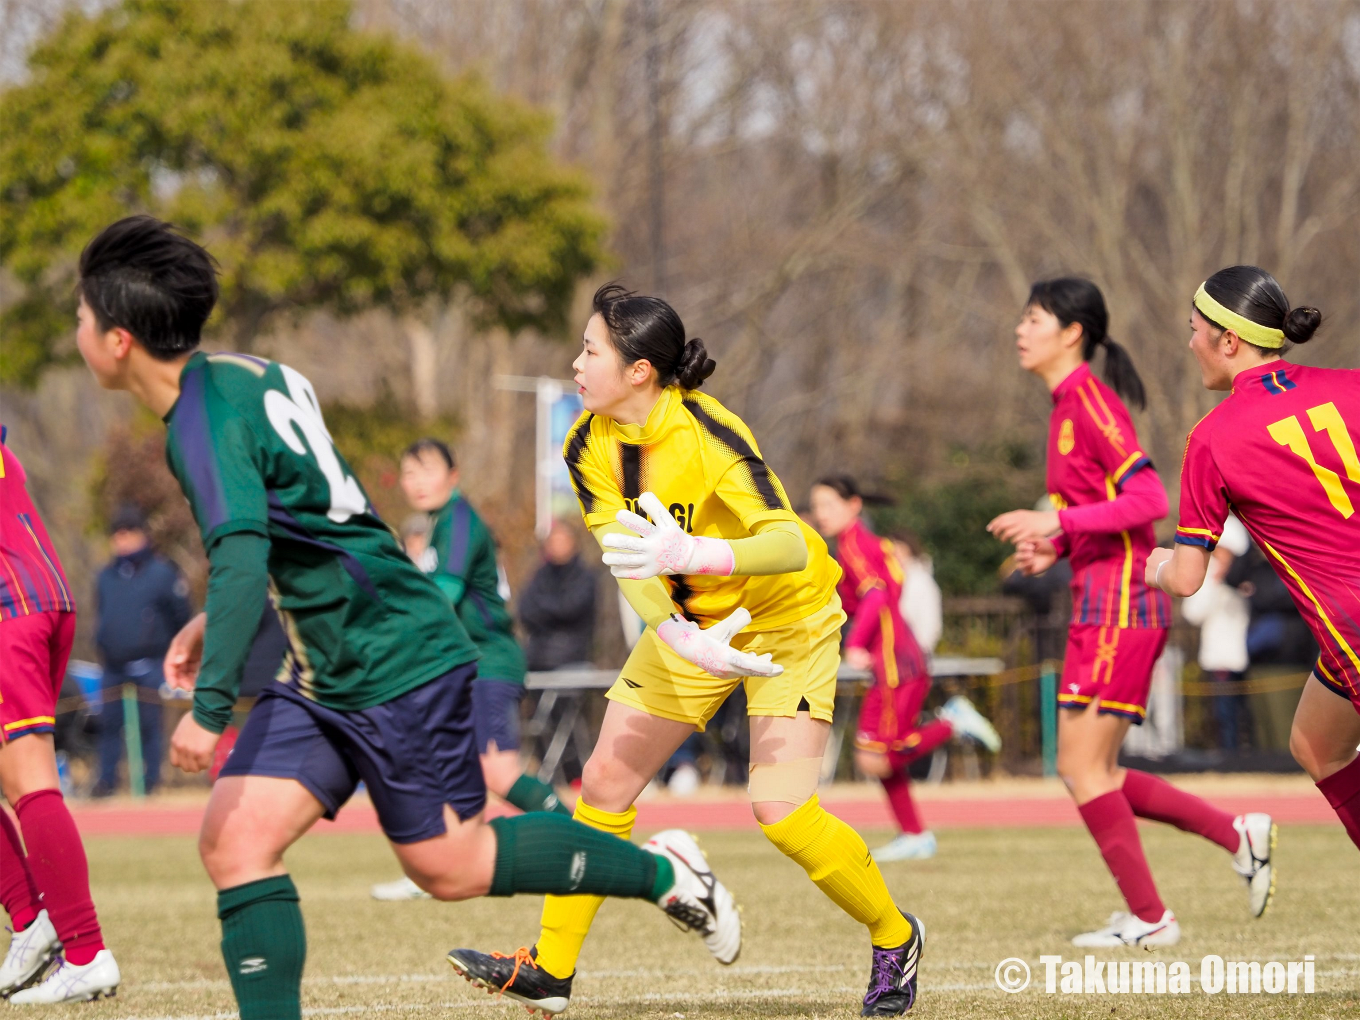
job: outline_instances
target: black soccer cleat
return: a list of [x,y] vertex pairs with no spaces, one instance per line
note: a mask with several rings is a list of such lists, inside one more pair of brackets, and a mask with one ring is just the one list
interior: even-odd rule
[[863,1003],[862,1016],[900,1016],[911,1010],[917,997],[917,973],[925,936],[923,925],[914,915],[904,913],[912,928],[912,936],[905,945],[892,949],[873,948],[870,982]]
[[468,949],[456,949],[448,953],[447,958],[455,970],[471,983],[486,990],[488,994],[502,995],[525,1005],[531,1014],[538,1011],[546,1017],[562,1013],[569,1005],[573,975],[563,979],[555,978],[536,964],[536,948],[521,948],[513,954],[493,953],[489,955]]

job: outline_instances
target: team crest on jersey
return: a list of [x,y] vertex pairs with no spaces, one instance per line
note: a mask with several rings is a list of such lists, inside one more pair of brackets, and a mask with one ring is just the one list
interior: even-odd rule
[[1071,419],[1065,419],[1062,423],[1059,434],[1058,443],[1058,449],[1060,454],[1065,456],[1071,452],[1075,446],[1074,426]]

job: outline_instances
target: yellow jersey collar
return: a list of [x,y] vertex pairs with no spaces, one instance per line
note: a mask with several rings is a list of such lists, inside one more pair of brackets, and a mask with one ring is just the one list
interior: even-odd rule
[[659,440],[667,427],[673,411],[681,402],[679,387],[671,386],[664,389],[649,413],[646,421],[643,425],[625,424],[614,421],[609,422],[611,430],[620,441],[635,445],[649,445]]

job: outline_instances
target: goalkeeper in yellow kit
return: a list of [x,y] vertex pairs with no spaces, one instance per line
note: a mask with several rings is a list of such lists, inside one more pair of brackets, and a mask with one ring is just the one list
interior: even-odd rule
[[[573,366],[586,409],[563,448],[581,509],[628,601],[649,625],[613,687],[596,749],[585,766],[575,818],[627,840],[636,817],[635,798],[691,732],[701,730],[740,680],[746,687],[751,734],[750,794],[755,815],[770,842],[801,866],[830,899],[869,929],[873,960],[862,1016],[901,1015],[913,1006],[924,931],[918,919],[897,909],[861,837],[819,805],[816,789],[833,710],[843,613],[835,589],[840,573],[821,538],[800,521],[743,422],[698,389],[715,368],[700,339],[687,340],[681,319],[666,302],[608,285],[597,291],[581,354]],[[506,955],[455,949],[449,960],[465,977],[551,1015],[567,1009],[578,954],[603,897],[548,896],[536,946]],[[734,962],[741,938],[719,928],[704,940],[720,963]]]

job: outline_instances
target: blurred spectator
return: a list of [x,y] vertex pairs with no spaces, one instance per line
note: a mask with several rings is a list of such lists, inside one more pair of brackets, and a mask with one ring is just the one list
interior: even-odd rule
[[413,513],[405,518],[401,526],[399,534],[405,551],[409,558],[418,564],[428,544],[429,533],[431,524],[429,515],[424,513]]
[[528,639],[527,650],[528,668],[537,672],[590,663],[596,615],[597,579],[581,560],[575,531],[568,523],[555,521],[542,546],[543,564],[534,574],[519,598],[518,613]]
[[[1247,599],[1251,611],[1246,643],[1250,661],[1246,679],[1267,681],[1267,690],[1250,695],[1253,727],[1253,747],[1265,750],[1287,750],[1289,743],[1289,733],[1301,686],[1291,679],[1305,677],[1315,663],[1318,651],[1310,630],[1298,611],[1287,589],[1262,551],[1255,545],[1235,560],[1225,576],[1225,584],[1235,588]],[[1287,683],[1279,689],[1270,689],[1277,677]]]
[[[1181,602],[1182,613],[1188,622],[1200,626],[1199,665],[1209,680],[1219,682],[1240,681],[1250,663],[1247,646],[1250,610],[1247,600],[1239,591],[1223,582],[1236,558],[1245,555],[1251,546],[1245,529],[1234,515],[1226,519],[1221,539],[1213,553],[1209,572],[1201,589]],[[1213,699],[1220,748],[1233,751],[1241,746],[1241,735],[1251,733],[1250,707],[1244,694],[1220,694]]]
[[904,575],[899,610],[921,649],[927,655],[932,654],[941,637],[943,629],[942,592],[934,578],[932,561],[915,534],[902,530],[894,533],[890,536]]
[[149,794],[158,785],[162,753],[162,708],[160,692],[163,681],[162,661],[173,637],[192,615],[187,584],[176,566],[150,548],[144,517],[135,506],[120,507],[110,525],[113,559],[99,574],[96,583],[96,641],[104,667],[98,780],[93,795],[110,796],[117,786],[118,765],[123,753],[124,710],[121,690],[127,683],[137,688],[145,789]]
[[1225,583],[1234,588],[1248,600],[1250,619],[1247,635],[1247,649],[1251,666],[1264,665],[1288,665],[1306,669],[1312,666],[1317,656],[1317,648],[1310,630],[1298,611],[1287,588],[1263,553],[1253,544],[1245,554],[1235,559],[1225,575]]

